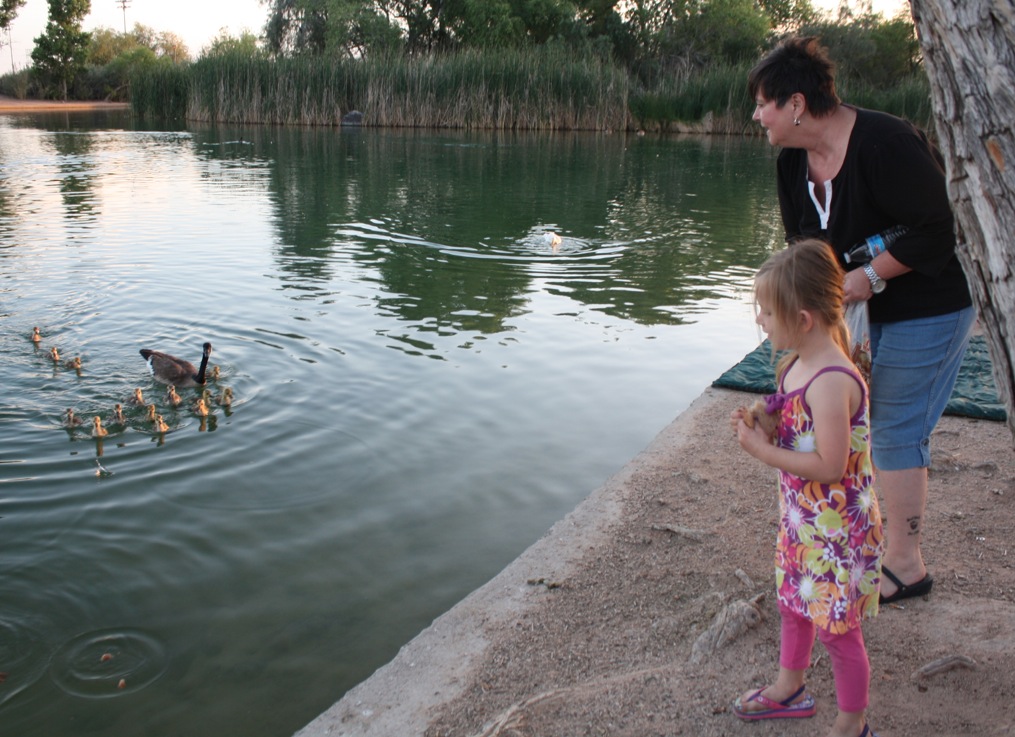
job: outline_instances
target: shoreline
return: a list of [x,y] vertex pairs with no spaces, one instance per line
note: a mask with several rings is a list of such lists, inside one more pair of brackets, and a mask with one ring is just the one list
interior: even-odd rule
[[[680,735],[772,737],[823,734],[835,715],[834,683],[823,647],[815,645],[808,686],[819,704],[815,719],[743,724],[731,714],[730,701],[746,688],[763,685],[774,677],[778,658],[778,628],[772,560],[777,510],[774,472],[743,453],[729,431],[728,412],[758,395],[709,387],[628,464],[486,584],[475,590],[399,650],[396,656],[297,733],[296,737],[391,735],[433,737],[515,737],[601,735],[640,737]],[[1005,424],[946,415],[936,429],[924,551],[936,581],[931,595],[888,606],[863,628],[873,671],[868,723],[883,737],[913,737],[1015,734],[1015,717],[996,706],[1015,690],[1015,551],[1008,557],[1015,530],[1015,453]]]
[[32,113],[45,112],[66,112],[120,110],[126,110],[130,108],[130,103],[91,101],[66,101],[18,99],[0,95],[0,114]]

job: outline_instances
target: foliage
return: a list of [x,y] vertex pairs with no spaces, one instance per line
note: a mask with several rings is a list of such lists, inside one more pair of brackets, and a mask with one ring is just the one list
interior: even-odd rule
[[248,31],[244,31],[238,36],[233,36],[223,29],[212,41],[208,46],[202,49],[200,57],[209,57],[237,55],[241,57],[253,58],[265,55],[259,45],[258,38]]
[[134,113],[140,117],[158,117],[172,119],[183,119],[187,113],[192,65],[161,64],[135,67],[130,73],[131,106]]
[[130,32],[123,33],[107,27],[100,27],[92,30],[87,55],[87,64],[99,66],[108,64],[119,56],[131,53],[140,48],[149,49],[154,57],[165,58],[178,64],[189,59],[189,52],[184,42],[173,32],[158,32],[147,26],[137,23]]
[[35,47],[32,52],[35,71],[44,87],[64,100],[68,99],[68,90],[79,73],[84,69],[90,35],[81,30],[81,23],[90,10],[90,0],[49,0],[49,19],[44,33],[35,39]]
[[919,45],[912,22],[903,17],[886,20],[878,14],[867,13],[857,17],[845,16],[836,21],[823,21],[806,25],[800,29],[801,34],[818,36],[836,62],[844,81],[854,80],[872,85],[883,84],[884,80],[912,75],[919,67]]
[[25,5],[26,0],[0,0],[0,30],[9,30],[20,8]]

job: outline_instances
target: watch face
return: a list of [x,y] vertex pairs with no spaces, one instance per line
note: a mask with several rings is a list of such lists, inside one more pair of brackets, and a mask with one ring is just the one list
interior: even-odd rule
[[886,282],[879,278],[876,282],[872,284],[872,293],[877,294],[883,292],[886,286]]

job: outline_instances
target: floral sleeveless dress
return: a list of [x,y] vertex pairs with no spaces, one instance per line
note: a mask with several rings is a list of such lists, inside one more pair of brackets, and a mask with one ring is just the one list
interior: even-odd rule
[[813,451],[815,447],[813,421],[805,397],[808,387],[819,376],[829,371],[840,371],[854,377],[861,386],[863,394],[860,406],[851,420],[850,448],[846,474],[839,483],[829,484],[812,481],[780,471],[780,522],[776,552],[776,582],[779,601],[823,629],[835,634],[843,634],[878,612],[883,542],[882,523],[873,483],[874,474],[871,460],[867,386],[853,370],[834,366],[820,370],[802,388],[787,394],[781,393],[768,397],[770,413],[780,408],[781,418],[776,440],[780,447],[803,452]]

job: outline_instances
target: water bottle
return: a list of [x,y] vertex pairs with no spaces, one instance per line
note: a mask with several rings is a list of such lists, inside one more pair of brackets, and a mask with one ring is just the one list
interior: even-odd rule
[[868,263],[894,243],[898,237],[908,230],[907,226],[897,225],[877,234],[868,237],[863,241],[852,247],[844,256],[846,263]]

